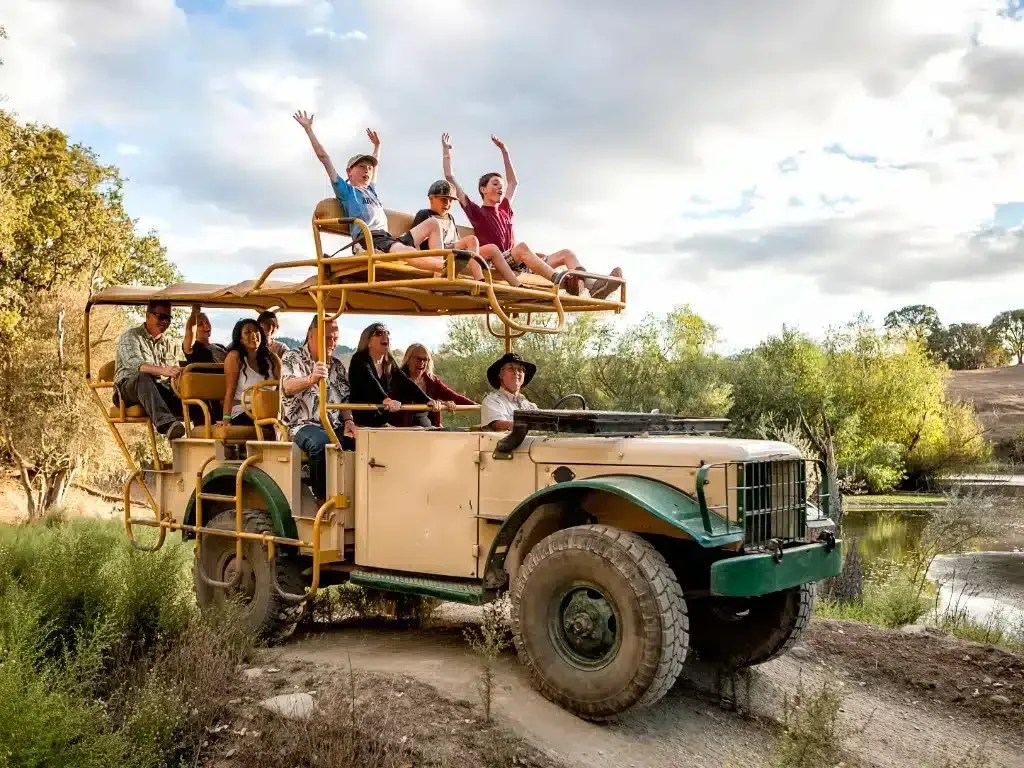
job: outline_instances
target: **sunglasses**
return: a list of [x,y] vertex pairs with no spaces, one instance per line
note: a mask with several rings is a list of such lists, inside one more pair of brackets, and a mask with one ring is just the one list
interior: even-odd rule
[[414,362],[420,362],[427,363],[431,360],[429,357],[421,356],[414,356],[410,359]]
[[172,315],[167,313],[157,313],[153,312],[149,314],[151,314],[159,320],[165,322],[170,322],[172,319]]
[[373,331],[372,336],[389,336],[390,334],[388,328],[378,328]]

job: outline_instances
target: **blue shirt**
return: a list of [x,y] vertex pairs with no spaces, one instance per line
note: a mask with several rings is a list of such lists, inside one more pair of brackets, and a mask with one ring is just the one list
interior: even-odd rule
[[[387,220],[385,211],[376,192],[375,186],[372,182],[366,189],[354,187],[348,180],[338,176],[332,182],[332,186],[346,216],[363,220],[371,231],[387,231]],[[361,236],[361,230],[355,225],[350,225],[350,233],[353,238]]]

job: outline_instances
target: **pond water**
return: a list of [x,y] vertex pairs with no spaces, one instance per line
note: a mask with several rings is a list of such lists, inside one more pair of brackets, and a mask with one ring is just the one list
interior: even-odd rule
[[[978,622],[987,622],[997,614],[1005,624],[1024,626],[1024,525],[1008,521],[1006,526],[996,526],[997,532],[971,543],[970,552],[958,555],[943,555],[935,559],[929,571],[929,577],[939,585],[939,609],[945,611],[950,605],[964,610]],[[859,550],[867,566],[878,560],[897,559],[907,554],[918,545],[930,514],[928,510],[862,510],[851,508],[844,513],[843,538],[857,537]]]

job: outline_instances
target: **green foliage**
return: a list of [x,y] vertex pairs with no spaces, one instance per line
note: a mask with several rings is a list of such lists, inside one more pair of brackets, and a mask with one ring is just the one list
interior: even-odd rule
[[[649,316],[636,325],[621,328],[590,315],[579,316],[569,321],[563,334],[529,334],[516,342],[516,351],[538,366],[538,374],[528,388],[529,397],[543,407],[551,407],[568,393],[582,394],[590,408],[647,412],[655,409],[694,416],[725,415],[731,403],[731,392],[720,357],[712,349],[716,330],[686,306],[661,319]],[[478,401],[491,390],[485,379],[486,368],[503,353],[503,342],[489,334],[484,323],[474,318],[459,318],[450,322],[448,339],[435,356],[435,371],[446,383]]]
[[941,333],[943,326],[935,309],[927,305],[911,305],[889,312],[884,319],[884,328],[906,338],[911,338],[928,347],[931,339]]
[[999,337],[993,330],[974,323],[962,323],[949,325],[933,338],[932,343],[942,360],[955,370],[971,370],[1002,365],[1005,361],[1005,353],[1001,346]]
[[1016,358],[1017,364],[1024,364],[1024,308],[1001,312],[993,320],[990,326],[990,332]]
[[862,316],[842,328],[831,330],[821,345],[802,333],[786,329],[730,362],[734,405],[729,415],[739,434],[758,435],[767,413],[779,424],[801,424],[814,435],[831,434],[839,467],[877,491],[893,487],[907,471],[918,475],[981,460],[986,454],[981,429],[970,406],[947,401],[944,386],[945,371],[917,339],[879,332]]
[[816,768],[841,764],[845,742],[849,735],[840,722],[842,696],[839,690],[828,680],[823,681],[820,691],[807,694],[801,678],[794,696],[786,695],[783,701],[782,730],[776,745],[776,758],[774,764],[777,768]]
[[881,571],[876,571],[866,580],[862,600],[843,603],[826,600],[818,600],[815,607],[816,614],[821,618],[852,620],[895,629],[917,623],[929,610],[931,604],[924,594],[920,584],[916,582],[911,571],[902,566],[894,566]]
[[53,127],[19,123],[11,113],[0,110],[0,229],[0,340],[4,345],[36,293],[72,284],[87,287],[118,283],[166,284],[180,278],[154,233],[140,235],[135,232],[135,221],[128,217],[123,205],[123,182],[116,167],[102,164],[89,148],[68,142],[67,136]]
[[869,448],[859,469],[870,493],[883,493],[895,487],[903,480],[905,471],[904,458],[904,452],[902,446],[894,443],[877,443]]
[[248,640],[240,630],[237,611],[202,618],[196,614],[189,590],[189,548],[168,542],[161,551],[149,555],[131,549],[118,525],[93,520],[67,524],[0,527],[0,723],[0,765],[151,768],[192,763],[205,732],[204,728],[224,706],[222,698],[236,677],[235,666],[252,651]]

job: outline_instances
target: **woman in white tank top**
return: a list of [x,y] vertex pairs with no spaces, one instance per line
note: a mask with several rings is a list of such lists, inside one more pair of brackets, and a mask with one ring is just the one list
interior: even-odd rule
[[234,425],[252,425],[252,420],[244,411],[241,401],[242,395],[246,389],[262,381],[280,378],[281,360],[269,350],[266,337],[257,321],[253,319],[244,319],[237,322],[233,329],[232,340],[224,362],[226,385],[223,407],[225,422]]

